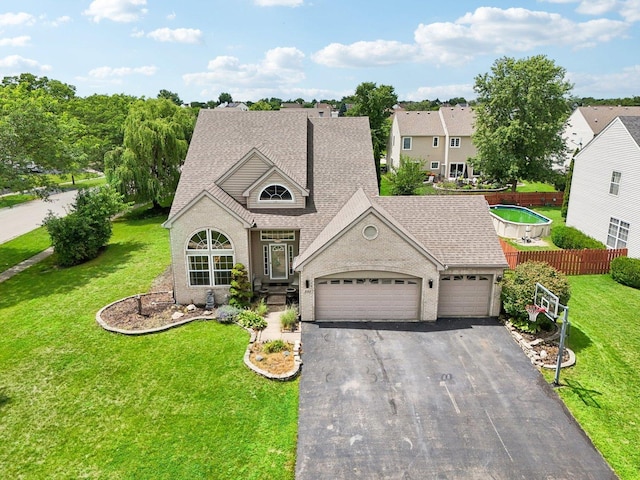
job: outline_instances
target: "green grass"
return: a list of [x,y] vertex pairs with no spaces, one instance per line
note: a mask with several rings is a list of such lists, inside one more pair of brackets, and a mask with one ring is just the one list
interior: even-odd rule
[[523,181],[517,187],[516,191],[521,193],[530,192],[554,192],[556,191],[555,187],[551,184],[540,182],[533,182]]
[[13,206],[33,200],[39,197],[35,195],[31,194],[27,194],[17,193],[18,194],[13,194],[0,197],[0,208],[12,207]]
[[52,257],[1,284],[0,309],[0,470],[3,478],[48,479],[62,478],[155,479],[202,478],[293,479],[294,473],[297,420],[298,382],[271,382],[245,368],[242,360],[249,334],[235,325],[224,326],[214,322],[198,322],[158,334],[136,337],[122,336],[101,330],[95,320],[96,310],[117,299],[148,289],[152,281],[170,262],[167,231],[160,226],[161,217],[130,216],[115,222],[113,239],[99,258],[82,265],[62,270],[54,266]]
[[[569,276],[572,289],[569,317],[571,323],[569,346],[577,354],[576,366],[561,371],[561,383],[567,385],[559,390],[560,395],[572,413],[600,451],[622,480],[640,479],[640,403],[637,398],[640,387],[640,323],[637,318],[640,307],[640,291],[616,283],[607,275]],[[553,374],[548,372],[547,377],[552,380]]]
[[40,227],[32,231],[22,235],[0,245],[0,272],[3,272],[17,264],[39,253],[49,247],[51,244],[49,235],[44,227]]

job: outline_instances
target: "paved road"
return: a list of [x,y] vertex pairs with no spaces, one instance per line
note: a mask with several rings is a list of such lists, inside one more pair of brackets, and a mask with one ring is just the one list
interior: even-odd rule
[[296,480],[340,479],[493,479],[555,479],[596,480],[615,479],[615,475],[567,411],[554,390],[546,383],[503,326],[492,319],[439,321],[435,324],[375,324],[369,323],[303,324],[304,363],[300,385],[300,409]]
[[50,209],[51,210],[62,217],[66,214],[65,207],[69,206],[74,201],[77,191],[73,190],[51,195],[48,201],[36,200],[17,205],[13,207],[0,209],[0,244],[5,242],[39,227]]

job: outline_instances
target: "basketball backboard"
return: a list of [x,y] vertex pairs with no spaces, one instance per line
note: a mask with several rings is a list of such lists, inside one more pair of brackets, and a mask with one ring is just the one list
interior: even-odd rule
[[558,317],[559,304],[560,305],[558,296],[539,283],[536,283],[536,287],[534,299],[534,304],[539,307],[544,308],[544,313],[554,320]]

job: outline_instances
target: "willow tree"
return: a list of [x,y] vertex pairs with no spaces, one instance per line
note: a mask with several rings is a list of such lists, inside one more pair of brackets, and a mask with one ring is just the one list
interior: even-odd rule
[[519,180],[539,181],[548,179],[552,170],[554,159],[563,157],[565,146],[562,136],[563,127],[570,113],[568,96],[573,86],[565,79],[566,71],[542,54],[524,59],[502,58],[495,61],[490,72],[476,77],[474,88],[478,95],[477,105],[474,109],[476,116],[473,141],[477,149],[477,155],[472,161],[475,170],[504,183],[510,183],[514,191]]
[[161,203],[171,197],[174,193],[180,177],[180,168],[185,158],[195,123],[195,116],[191,108],[179,107],[167,99],[148,99],[135,102],[130,108],[124,123],[124,138],[122,146],[112,150],[105,155],[105,172],[108,182],[129,200],[138,201],[149,201],[153,203],[154,208],[159,208]]

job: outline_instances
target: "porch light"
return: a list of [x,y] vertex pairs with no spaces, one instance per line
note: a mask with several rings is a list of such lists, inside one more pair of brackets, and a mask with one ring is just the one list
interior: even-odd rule
[[434,283],[433,279],[429,279],[428,284],[429,284],[429,288],[432,289],[433,287],[433,283]]

